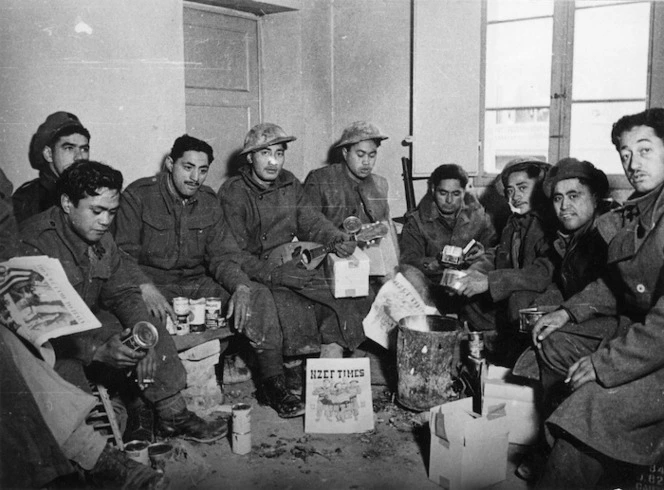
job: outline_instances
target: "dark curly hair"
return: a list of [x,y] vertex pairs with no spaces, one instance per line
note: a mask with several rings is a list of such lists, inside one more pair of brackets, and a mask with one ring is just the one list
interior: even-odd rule
[[208,163],[211,164],[214,159],[213,149],[207,142],[188,135],[189,134],[184,134],[176,139],[171,150],[170,155],[171,159],[175,161],[181,157],[186,151],[196,151],[205,153],[208,157]]
[[617,122],[613,124],[611,135],[611,140],[617,150],[620,151],[620,138],[623,133],[632,129],[637,126],[647,126],[652,128],[657,136],[664,141],[664,108],[651,108],[639,113],[630,115],[626,115],[620,118]]
[[66,194],[76,207],[80,200],[86,197],[99,195],[99,189],[106,188],[112,190],[122,191],[123,177],[120,171],[116,170],[109,166],[96,161],[84,160],[76,162],[64,170],[57,182],[57,189],[58,197]]

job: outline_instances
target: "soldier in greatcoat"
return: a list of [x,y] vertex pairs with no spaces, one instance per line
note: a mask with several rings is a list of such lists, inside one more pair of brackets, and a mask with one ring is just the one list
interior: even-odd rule
[[553,449],[538,488],[593,488],[603,476],[612,475],[613,484],[619,483],[614,470],[624,464],[649,465],[659,462],[664,454],[664,300],[661,277],[664,260],[664,109],[658,108],[622,117],[613,126],[612,141],[619,153],[626,176],[635,191],[624,206],[602,216],[597,223],[597,228],[608,245],[608,272],[562,304],[560,309],[541,318],[532,331],[533,342],[545,353],[542,357],[548,368],[567,383],[572,393],[556,410],[546,422]]

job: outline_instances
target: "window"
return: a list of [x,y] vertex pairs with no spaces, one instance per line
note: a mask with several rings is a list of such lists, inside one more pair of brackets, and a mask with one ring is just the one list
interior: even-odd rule
[[484,97],[484,116],[482,136],[483,171],[488,174],[500,172],[507,161],[518,156],[534,156],[552,162],[570,156],[590,161],[609,174],[622,174],[622,167],[610,140],[611,125],[622,115],[642,111],[647,107],[652,8],[651,1],[535,0],[486,0],[485,8]]

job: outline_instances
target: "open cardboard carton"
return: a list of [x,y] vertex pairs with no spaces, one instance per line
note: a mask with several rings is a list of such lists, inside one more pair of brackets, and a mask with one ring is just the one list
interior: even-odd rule
[[370,262],[368,256],[357,247],[351,256],[344,258],[338,257],[335,253],[328,254],[326,264],[326,273],[329,280],[334,298],[357,297],[363,297],[368,295],[369,291],[369,280]]
[[504,406],[506,417],[505,422],[509,430],[509,442],[514,444],[531,445],[537,442],[540,421],[539,414],[536,408],[536,382],[530,381],[523,378],[511,376],[511,369],[490,365],[486,369],[486,375],[483,379],[483,397],[482,410],[483,414],[490,413],[493,408],[499,406]]
[[434,407],[430,411],[431,444],[429,470],[429,479],[449,490],[460,490],[482,488],[502,481],[506,478],[508,441],[508,429],[505,423],[505,413],[502,407],[496,406],[483,416],[472,411],[472,398],[465,398]]

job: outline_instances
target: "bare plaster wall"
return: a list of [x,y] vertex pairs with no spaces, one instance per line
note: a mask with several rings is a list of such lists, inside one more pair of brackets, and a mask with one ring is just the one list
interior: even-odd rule
[[363,119],[373,122],[389,137],[382,145],[375,171],[389,179],[392,215],[398,216],[406,212],[400,162],[402,156],[408,156],[408,149],[400,144],[410,131],[410,2],[406,0],[312,0],[304,3],[301,11],[270,15],[262,19],[262,66],[263,120],[277,123],[299,138],[289,146],[286,166],[302,181],[310,170],[326,164],[333,144],[340,139],[343,128],[354,121]]
[[91,133],[91,158],[103,161],[121,170],[127,184],[140,177],[156,173],[173,140],[185,131],[184,83],[181,0],[57,0],[4,0],[0,6],[0,165],[16,187],[37,175],[28,162],[28,147],[31,136],[50,113],[60,110],[76,113]]

